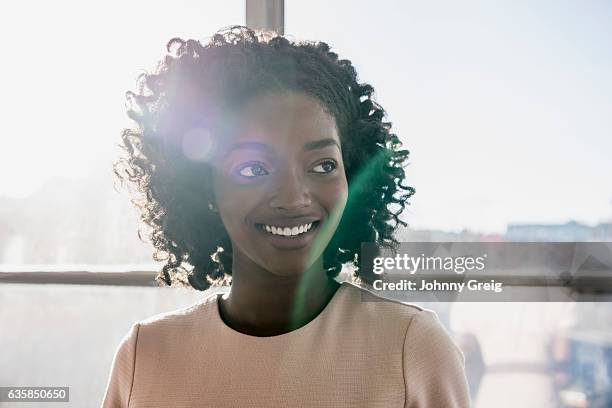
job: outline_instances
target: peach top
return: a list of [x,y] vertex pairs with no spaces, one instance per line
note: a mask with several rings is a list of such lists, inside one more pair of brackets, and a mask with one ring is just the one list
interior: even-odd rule
[[157,315],[134,323],[117,348],[112,365],[102,406],[106,408],[205,407],[371,407],[438,408],[469,407],[469,394],[464,368],[463,354],[449,336],[433,311],[397,301],[385,299],[348,282],[344,282],[320,314],[307,324],[288,333],[269,337],[260,337],[243,334],[226,325],[219,314],[217,293],[189,307]]

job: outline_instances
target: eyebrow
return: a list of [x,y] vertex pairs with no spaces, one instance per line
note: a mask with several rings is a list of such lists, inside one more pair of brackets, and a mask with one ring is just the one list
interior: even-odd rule
[[308,151],[316,150],[325,148],[329,146],[336,146],[340,151],[340,146],[338,142],[334,139],[330,138],[325,138],[327,139],[323,139],[306,143],[304,146],[303,150]]
[[[228,155],[231,151],[245,149],[265,151],[273,151],[273,148],[269,145],[264,143],[256,142],[241,142],[233,144],[227,151]],[[303,147],[303,151],[310,151],[322,149],[331,146],[336,146],[339,150],[341,145],[334,139],[328,138],[318,140],[305,143]]]

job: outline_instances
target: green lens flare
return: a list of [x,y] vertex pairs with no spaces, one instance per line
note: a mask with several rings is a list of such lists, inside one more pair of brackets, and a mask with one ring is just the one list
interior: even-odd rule
[[[372,180],[375,175],[380,173],[380,169],[389,159],[389,151],[386,149],[382,149],[372,157],[369,161],[354,177],[349,186],[349,191],[347,201],[338,204],[331,213],[327,220],[319,225],[319,231],[310,251],[307,264],[311,266],[301,275],[299,284],[292,311],[291,325],[293,330],[298,327],[300,319],[304,312],[305,296],[315,283],[316,274],[323,268],[323,262],[322,255],[328,244],[336,231],[333,226],[338,225],[345,211],[349,211],[355,206],[362,205],[362,195],[367,192],[372,185]],[[344,226],[344,230],[340,233],[351,234],[350,226]]]

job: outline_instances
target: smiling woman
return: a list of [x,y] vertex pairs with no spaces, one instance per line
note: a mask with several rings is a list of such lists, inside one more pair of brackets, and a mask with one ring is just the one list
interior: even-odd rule
[[[245,220],[223,218],[236,199],[243,200],[278,185],[280,196],[270,201],[272,207],[285,199],[283,195],[301,193],[286,190],[303,186],[297,179],[317,184],[328,201],[338,193],[337,188],[343,182],[350,185],[346,206],[329,215],[328,222],[340,217],[339,225],[319,229],[333,231],[329,244],[321,239],[322,261],[327,275],[335,278],[346,262],[355,264],[355,278],[368,283],[375,278],[359,271],[359,253],[361,242],[376,242],[389,247],[396,243],[393,233],[401,221],[398,217],[415,189],[404,184],[404,166],[408,156],[397,137],[390,132],[391,124],[383,121],[384,111],[372,98],[373,87],[357,81],[357,75],[349,60],[341,60],[323,43],[292,43],[280,36],[257,35],[248,28],[234,27],[218,32],[205,46],[194,40],[172,39],[168,44],[169,53],[153,73],[141,75],[137,93],[128,92],[129,114],[138,124],[138,128],[125,130],[122,135],[127,156],[116,164],[115,170],[120,179],[135,186],[142,194],[138,204],[142,212],[142,221],[152,229],[149,235],[159,259],[166,259],[166,264],[158,279],[163,284],[186,283],[199,290],[235,279],[234,255],[235,243],[227,230]],[[271,212],[291,217],[304,210],[289,202],[290,208],[278,208],[263,215],[268,218]],[[220,216],[207,210],[207,203],[220,205]],[[287,171],[287,163],[301,166],[302,172]],[[330,176],[318,174],[331,166],[338,167]],[[305,168],[314,157],[322,167]],[[299,158],[286,148],[304,149]],[[231,192],[237,195],[221,199],[217,195]],[[305,212],[324,211],[319,205]],[[387,207],[396,204],[396,213]],[[332,152],[332,157],[319,156]],[[192,269],[182,268],[186,262]]]
[[[338,59],[325,43],[296,43],[279,36],[255,32],[244,27],[233,27],[216,33],[205,46],[194,40],[170,39],[167,55],[153,73],[140,76],[138,93],[129,92],[130,116],[139,126],[122,132],[126,156],[115,165],[115,173],[142,194],[138,204],[156,251],[155,258],[167,261],[157,280],[164,285],[189,285],[198,290],[231,283],[229,296],[210,295],[193,306],[136,322],[117,349],[103,405],[107,407],[165,406],[338,407],[463,407],[469,404],[462,355],[431,311],[377,297],[364,289],[376,278],[360,269],[360,242],[374,242],[390,248],[398,244],[393,235],[400,222],[398,218],[414,189],[404,184],[404,168],[408,155],[384,118],[384,110],[372,99],[373,87],[359,82],[350,61]],[[335,279],[345,264],[354,266],[353,282],[340,283]]]

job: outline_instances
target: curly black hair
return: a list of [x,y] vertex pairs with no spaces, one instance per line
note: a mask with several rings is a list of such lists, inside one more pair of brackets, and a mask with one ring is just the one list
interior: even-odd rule
[[[132,201],[140,211],[141,225],[149,227],[148,237],[155,249],[152,259],[166,263],[155,279],[162,285],[191,286],[199,291],[231,281],[232,261],[231,241],[218,214],[209,211],[205,203],[212,201],[211,169],[208,163],[187,158],[181,148],[182,138],[192,129],[207,129],[218,138],[222,130],[223,115],[260,93],[287,90],[301,92],[315,98],[335,118],[343,148],[342,153],[349,190],[348,201],[338,227],[323,254],[323,265],[328,276],[335,278],[347,262],[354,267],[353,282],[371,284],[376,276],[359,269],[361,242],[374,242],[385,248],[396,249],[398,241],[393,237],[397,227],[408,224],[398,218],[416,189],[404,184],[409,150],[400,150],[402,143],[391,131],[391,123],[384,121],[386,111],[373,100],[374,87],[359,81],[351,61],[339,58],[325,42],[295,42],[273,33],[256,31],[243,26],[232,26],[220,30],[205,44],[193,39],[172,38],[166,45],[167,53],[152,72],[140,74],[137,81],[137,92],[127,91],[127,114],[138,126],[122,130],[122,147],[126,154],[113,164],[114,172],[122,184],[127,183],[135,196]],[[137,235],[143,240],[140,228]]]

